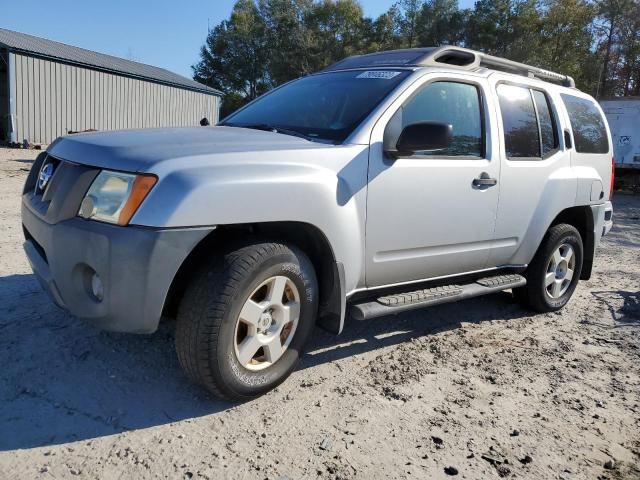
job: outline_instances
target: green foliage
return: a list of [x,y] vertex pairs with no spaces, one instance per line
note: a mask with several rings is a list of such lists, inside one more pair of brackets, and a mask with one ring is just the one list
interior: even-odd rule
[[465,43],[488,53],[512,59],[518,61],[526,61],[535,50],[539,41],[541,25],[541,10],[537,9],[537,0],[478,0],[467,24]]
[[[638,46],[638,15],[640,9],[638,0],[596,0],[595,5],[597,14],[594,24],[594,31],[599,41],[598,55],[600,59],[601,70],[599,75],[598,94],[608,96],[618,93],[620,86],[616,81],[620,72],[622,56],[626,53],[635,51]],[[624,67],[630,67],[635,63],[633,53],[631,58],[625,58]],[[637,89],[637,73],[635,88]],[[631,26],[631,31],[627,30]]]
[[238,0],[234,7],[229,20],[224,21],[213,29],[209,34],[204,45],[201,49],[201,61],[193,67],[195,80],[219,89],[226,93],[239,93],[250,99],[254,98],[272,87],[271,77],[265,67],[270,56],[268,47],[265,22],[253,0]]
[[418,37],[420,45],[438,46],[445,45],[459,45],[463,43],[465,32],[465,26],[469,24],[469,10],[459,10],[457,0],[429,0],[424,3],[420,12],[418,26]]
[[579,88],[598,96],[623,95],[640,95],[640,0],[477,0],[473,9],[460,9],[457,0],[399,0],[385,13],[374,19],[365,17],[358,0],[237,0],[229,18],[210,31],[200,52],[201,60],[193,67],[194,79],[225,92],[223,114],[227,114],[269,89],[293,79],[319,70],[347,56],[383,50],[424,46],[459,45],[571,75],[575,78]]
[[364,29],[363,12],[358,2],[354,0],[325,0],[320,3],[315,4],[306,12],[305,25],[311,35],[311,42],[308,46],[307,55],[311,64],[311,71],[315,71],[325,67],[339,59],[364,51],[363,33]]
[[222,102],[220,114],[221,118],[223,118],[227,116],[246,104],[250,101],[250,99],[240,94],[233,92],[225,94]]
[[594,66],[596,62],[595,56],[591,49],[594,40],[590,23],[596,13],[594,7],[583,0],[547,0],[542,21],[539,46],[537,50],[534,63],[539,66],[544,67],[565,73],[574,77],[579,88],[593,93],[597,88],[597,70]]
[[613,77],[614,87],[614,94],[624,96],[640,96],[640,2],[635,2],[621,21],[618,43],[619,47],[619,55],[615,67],[615,73]]

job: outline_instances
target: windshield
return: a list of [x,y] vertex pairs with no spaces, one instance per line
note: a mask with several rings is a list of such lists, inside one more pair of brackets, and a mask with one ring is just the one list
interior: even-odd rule
[[380,102],[411,72],[409,71],[371,70],[366,71],[356,71],[336,72],[305,77],[290,83],[260,98],[242,110],[228,117],[221,125],[264,129],[268,129],[286,134],[297,133],[311,139],[326,140],[336,143],[342,143],[349,135]]

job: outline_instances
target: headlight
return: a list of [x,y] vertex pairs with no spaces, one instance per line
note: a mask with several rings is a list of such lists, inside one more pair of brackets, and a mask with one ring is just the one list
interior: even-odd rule
[[78,213],[80,217],[121,225],[127,225],[133,215],[156,182],[158,178],[152,175],[139,175],[103,170],[97,176],[83,199]]

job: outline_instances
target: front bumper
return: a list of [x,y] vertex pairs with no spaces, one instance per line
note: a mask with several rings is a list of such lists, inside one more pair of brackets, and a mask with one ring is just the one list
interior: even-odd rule
[[[73,217],[54,224],[47,223],[30,203],[28,195],[24,195],[22,205],[22,220],[26,238],[24,248],[35,275],[54,302],[74,315],[102,329],[114,331],[136,333],[150,333],[156,331],[172,281],[183,262],[196,245],[216,227],[188,229],[157,229],[133,226],[122,227]],[[94,272],[98,274],[103,284],[103,294],[101,302],[91,292],[91,278]]]

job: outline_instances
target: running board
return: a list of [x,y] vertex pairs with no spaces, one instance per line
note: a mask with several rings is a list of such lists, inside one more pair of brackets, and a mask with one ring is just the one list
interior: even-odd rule
[[411,310],[465,299],[480,296],[526,285],[526,279],[521,275],[513,274],[481,278],[471,283],[459,285],[450,285],[430,288],[385,296],[381,297],[376,300],[353,304],[350,309],[350,314],[353,319],[361,321],[382,316],[396,314]]

